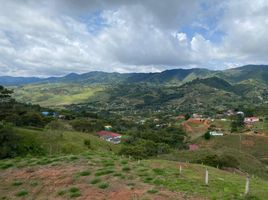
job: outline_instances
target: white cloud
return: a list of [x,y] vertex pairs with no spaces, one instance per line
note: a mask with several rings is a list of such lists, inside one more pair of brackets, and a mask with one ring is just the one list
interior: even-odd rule
[[[50,0],[46,1],[20,0],[0,1],[0,75],[21,75],[25,76],[34,75],[40,76],[61,75],[71,72],[86,72],[94,70],[128,72],[139,71],[143,72],[156,71],[177,67],[207,67],[215,69],[221,66],[227,68],[231,65],[253,63],[267,62],[268,44],[268,15],[267,10],[268,2],[264,0],[257,0],[253,2],[249,0],[230,1],[208,0],[171,0],[165,1],[143,0],[127,1],[119,0],[103,1],[93,0],[89,1],[81,0]],[[214,41],[213,37],[219,37],[218,41]],[[219,30],[223,35],[217,35]]]

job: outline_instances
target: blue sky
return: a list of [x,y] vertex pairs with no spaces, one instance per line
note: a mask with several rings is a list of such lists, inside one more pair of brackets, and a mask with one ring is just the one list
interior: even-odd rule
[[268,46],[268,1],[264,0],[227,0],[223,1],[217,0],[168,0],[164,1],[144,0],[109,0],[104,1],[92,0],[49,0],[45,1],[23,0],[0,0],[0,75],[23,76],[38,76],[42,77],[63,75],[73,72],[80,73],[92,71],[123,72],[152,72],[175,68],[191,68],[196,67],[214,69],[224,69],[249,64],[267,64]]

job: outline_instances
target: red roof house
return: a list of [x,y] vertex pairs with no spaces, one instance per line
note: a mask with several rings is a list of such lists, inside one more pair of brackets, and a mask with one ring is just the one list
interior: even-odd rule
[[97,132],[97,135],[100,137],[114,137],[112,138],[116,137],[120,137],[123,135],[120,135],[120,134],[109,131],[101,131]]

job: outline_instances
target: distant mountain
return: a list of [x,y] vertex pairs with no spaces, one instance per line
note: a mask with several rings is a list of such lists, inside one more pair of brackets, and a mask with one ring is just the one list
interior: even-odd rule
[[34,77],[18,77],[4,76],[0,76],[0,85],[9,86],[15,86],[29,84],[40,82],[42,79]]
[[257,81],[261,83],[268,84],[268,65],[249,65],[241,67],[220,71],[216,71],[205,69],[196,68],[192,69],[176,69],[168,70],[158,73],[109,73],[105,72],[97,71],[81,74],[72,73],[62,77],[37,78],[35,77],[12,77],[4,76],[0,77],[0,85],[11,86],[16,86],[28,84],[41,83],[70,83],[87,85],[96,84],[107,84],[105,85],[124,83],[138,83],[145,82],[143,83],[162,84],[171,84],[180,85],[198,78],[201,79],[212,77],[218,77],[227,81],[233,84],[249,80]]
[[249,80],[259,81],[257,82],[268,84],[268,65],[247,65],[241,67],[230,69],[220,72],[219,75],[220,77],[233,83],[236,83]]

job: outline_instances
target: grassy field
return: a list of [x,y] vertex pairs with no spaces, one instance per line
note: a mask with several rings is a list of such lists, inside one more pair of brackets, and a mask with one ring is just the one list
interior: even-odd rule
[[[251,177],[250,188],[250,196],[244,198],[245,176],[240,175],[201,165],[161,160],[144,160],[140,161],[118,156],[111,152],[93,151],[88,151],[79,155],[57,156],[52,156],[36,158],[32,157],[20,159],[20,158],[0,161],[0,199],[75,199],[146,199],[218,199],[226,200],[235,199],[255,199],[266,200],[268,197],[268,182],[256,177]],[[209,186],[205,185],[204,180],[205,172],[205,168],[208,168],[209,174]],[[179,165],[182,165],[182,174],[179,173]]]
[[84,133],[72,131],[66,131],[46,129],[34,130],[23,128],[15,128],[16,133],[21,136],[22,140],[21,143],[26,146],[31,146],[31,144],[35,144],[39,146],[43,149],[45,154],[53,154],[51,155],[60,154],[78,154],[88,150],[88,147],[84,143],[85,140],[90,140],[92,150],[112,151],[116,152],[120,149],[119,145],[114,145],[101,139],[94,135],[89,133]]
[[44,107],[51,107],[60,106],[79,103],[85,102],[97,92],[105,90],[103,86],[87,86],[72,84],[66,84],[60,83],[62,84],[44,84],[32,85],[28,85],[21,87],[15,88],[14,91],[15,92],[14,97],[19,101],[29,103],[38,104]]

